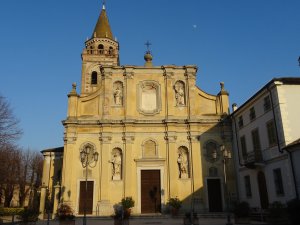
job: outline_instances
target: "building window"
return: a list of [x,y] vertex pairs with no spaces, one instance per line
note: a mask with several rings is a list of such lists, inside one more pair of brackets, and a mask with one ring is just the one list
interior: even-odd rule
[[256,115],[254,107],[252,107],[251,106],[250,111],[249,117],[251,121],[256,118]]
[[243,121],[243,117],[241,116],[239,116],[238,119],[238,124],[239,128],[243,127],[244,125]]
[[209,170],[209,176],[212,177],[217,177],[218,175],[218,169],[215,167],[210,167]]
[[248,159],[247,158],[247,152],[246,141],[245,136],[242,136],[240,139],[241,145],[242,155],[244,160]]
[[93,71],[91,77],[91,84],[93,85],[97,84],[97,72],[95,71]]
[[271,147],[276,145],[277,144],[276,131],[274,120],[272,120],[266,123],[266,124],[268,136],[269,146]]
[[265,112],[270,110],[271,109],[271,105],[270,96],[269,95],[265,97],[264,100],[264,110]]
[[258,129],[256,129],[251,132],[252,137],[253,149],[255,151],[261,150],[261,146],[260,141],[259,133]]
[[143,146],[143,157],[146,158],[156,158],[157,156],[157,146],[155,141],[151,140],[148,140],[144,142],[142,148]]
[[109,47],[109,55],[113,55],[113,48],[111,47]]
[[284,192],[282,178],[281,170],[282,169],[278,168],[273,170],[274,180],[275,188],[277,196],[278,195],[284,195]]
[[101,44],[98,45],[99,54],[104,54],[104,46]]
[[246,176],[244,176],[245,190],[246,195],[248,198],[252,197],[251,184],[250,180],[250,176],[248,175]]

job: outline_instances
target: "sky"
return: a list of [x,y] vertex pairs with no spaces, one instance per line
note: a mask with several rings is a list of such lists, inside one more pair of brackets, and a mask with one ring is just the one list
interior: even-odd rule
[[[106,0],[106,8],[112,30],[120,45],[120,57],[121,65],[144,65],[143,57],[146,50],[145,41],[150,40],[154,65],[198,65],[197,86],[211,94],[217,94],[220,89],[219,82],[224,82],[226,90],[230,93],[230,103],[242,104],[274,77],[300,76],[300,68],[297,60],[300,55],[300,0],[151,0]],[[0,94],[6,97],[19,121],[24,133],[18,143],[21,147],[39,151],[48,148],[63,146],[63,127],[61,121],[66,118],[67,108],[67,94],[71,91],[73,81],[80,85],[81,69],[81,53],[87,38],[91,36],[102,7],[102,0],[0,0]]]

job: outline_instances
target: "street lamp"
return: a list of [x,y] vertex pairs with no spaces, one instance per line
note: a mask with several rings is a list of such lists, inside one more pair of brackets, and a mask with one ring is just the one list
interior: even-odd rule
[[[224,145],[221,145],[220,148],[221,154],[222,152],[223,160],[222,159],[223,163],[224,183],[224,186],[226,199],[227,217],[227,221],[226,225],[232,225],[231,221],[231,217],[229,205],[230,196],[229,194],[227,182],[227,165],[230,159],[232,158],[231,153],[228,149],[226,149]],[[217,150],[213,151],[211,156],[213,160],[217,159]]]
[[84,212],[83,225],[86,225],[86,209],[87,191],[87,180],[88,168],[89,166],[92,168],[96,166],[96,162],[98,161],[98,152],[95,152],[93,148],[89,145],[88,145],[84,147],[80,153],[80,156],[82,167],[86,169],[85,172],[85,191],[84,208]]
[[300,55],[298,59],[299,67],[300,65]]

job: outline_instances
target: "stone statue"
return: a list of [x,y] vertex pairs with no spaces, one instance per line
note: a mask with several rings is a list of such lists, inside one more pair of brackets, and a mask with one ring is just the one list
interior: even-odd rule
[[182,83],[180,86],[179,84],[175,90],[176,91],[175,98],[176,96],[177,105],[185,105],[184,92],[182,85]]
[[182,178],[188,178],[188,174],[187,165],[188,164],[187,159],[184,155],[183,153],[179,153],[179,155],[177,161],[179,168],[179,177]]
[[112,160],[109,161],[111,162],[113,166],[112,173],[113,180],[120,180],[121,178],[121,163],[122,165],[121,155],[117,153],[114,153]]
[[122,90],[121,92],[120,87],[117,87],[115,91],[114,92],[114,101],[116,105],[122,105]]

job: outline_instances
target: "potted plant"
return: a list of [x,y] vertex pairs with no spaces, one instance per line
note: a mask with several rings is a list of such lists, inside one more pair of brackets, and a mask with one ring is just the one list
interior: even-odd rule
[[182,201],[180,201],[178,197],[172,197],[174,198],[170,198],[167,203],[168,205],[171,209],[171,213],[173,216],[177,216],[179,212],[180,207],[181,209]]
[[249,224],[250,222],[250,207],[248,203],[248,202],[243,201],[236,204],[234,211],[235,219],[235,223],[238,224]]
[[67,204],[63,203],[61,203],[58,208],[57,211],[57,215],[60,224],[69,225],[74,225],[75,223],[75,218],[73,209]]
[[135,202],[132,197],[126,197],[121,200],[121,204],[123,208],[124,212],[124,218],[129,218],[131,214],[131,208],[134,207]]

